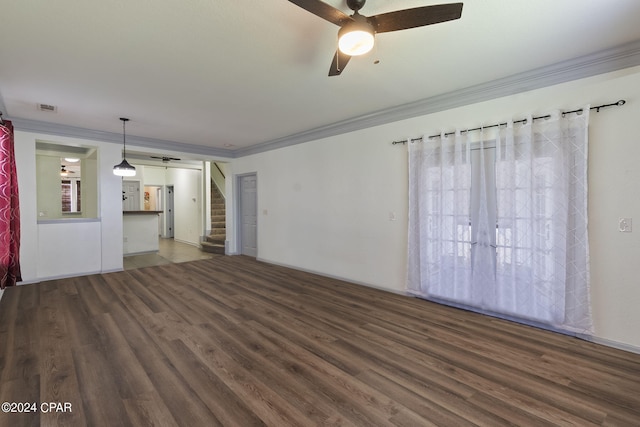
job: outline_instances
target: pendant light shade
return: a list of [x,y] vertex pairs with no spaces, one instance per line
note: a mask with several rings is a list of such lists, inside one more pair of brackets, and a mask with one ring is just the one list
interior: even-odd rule
[[113,173],[118,176],[128,177],[137,175],[136,174],[136,172],[135,167],[129,164],[126,159],[122,159],[124,160],[119,164],[114,166],[113,169]]
[[121,163],[113,167],[113,171],[114,175],[125,177],[135,176],[136,172],[135,168],[127,162],[126,157],[126,130],[125,128],[126,122],[130,120],[127,118],[119,118],[123,123],[123,159]]

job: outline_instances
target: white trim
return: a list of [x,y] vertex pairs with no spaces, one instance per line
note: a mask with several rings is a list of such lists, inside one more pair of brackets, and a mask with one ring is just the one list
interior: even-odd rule
[[[13,122],[14,129],[22,131],[90,140],[94,140],[122,144],[122,134],[76,127],[65,125],[15,117],[7,118]],[[131,147],[137,147],[150,148],[165,151],[173,151],[196,154],[206,156],[226,158],[230,158],[234,157],[233,152],[227,149],[223,149],[193,144],[184,143],[144,137],[132,136],[127,135],[127,145]]]
[[[66,279],[76,277],[80,277],[94,275],[105,274],[108,272],[114,272],[112,271],[89,271],[91,272],[74,273],[67,275],[58,275],[54,276],[40,277],[34,280],[23,284],[29,284],[38,283],[55,280]],[[117,271],[123,271],[121,270],[114,270]]]
[[[399,295],[411,297],[414,296],[402,290],[395,290],[373,285],[369,283],[358,281],[352,279],[330,274],[315,270],[302,268],[284,263],[276,262],[257,257],[256,260],[264,263],[283,267],[287,268],[328,278],[342,281],[353,284],[370,288]],[[242,254],[233,254],[237,256]]]
[[100,223],[102,218],[60,218],[58,219],[37,220],[37,225],[48,224],[60,224],[81,223],[94,223],[92,222]]
[[640,65],[640,39],[626,44],[587,55],[495,80],[398,106],[363,115],[249,147],[235,150],[234,157],[242,157],[358,130],[442,111],[458,107],[567,82]]
[[[281,138],[263,142],[250,147],[231,150],[150,138],[130,136],[127,141],[133,146],[158,149],[224,158],[236,158],[273,150],[397,121],[434,113],[462,106],[584,78],[615,71],[640,65],[640,39],[629,43],[565,61],[443,94],[340,121]],[[5,117],[11,120],[17,130],[117,143],[121,143],[121,134],[87,129],[13,117]],[[0,111],[6,110],[0,96]]]
[[640,354],[640,347],[607,339],[594,336],[589,337],[585,337],[584,339],[591,342],[609,347],[615,348],[621,350],[638,354]]
[[523,320],[501,315],[489,314],[476,309],[471,308],[461,305],[448,303],[432,299],[428,299],[418,295],[408,292],[379,287],[368,283],[358,281],[309,269],[301,268],[284,263],[280,263],[259,258],[256,258],[257,261],[317,275],[375,289],[409,297],[418,298],[434,303],[448,306],[459,309],[475,312],[481,315],[499,318],[526,326],[547,330],[547,331],[573,337],[609,347],[629,352],[640,354],[640,347],[598,337],[574,333],[556,329],[548,325],[543,325],[539,323],[529,322]]

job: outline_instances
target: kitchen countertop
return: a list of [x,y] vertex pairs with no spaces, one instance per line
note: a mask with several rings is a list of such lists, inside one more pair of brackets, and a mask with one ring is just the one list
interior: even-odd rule
[[132,211],[123,211],[123,214],[156,214],[163,213],[163,211],[149,210],[134,210]]

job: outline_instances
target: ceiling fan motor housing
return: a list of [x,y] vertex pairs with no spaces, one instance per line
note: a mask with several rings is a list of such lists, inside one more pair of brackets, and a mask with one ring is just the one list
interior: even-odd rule
[[366,0],[347,0],[347,4],[349,8],[355,11],[357,11],[361,9],[365,4]]

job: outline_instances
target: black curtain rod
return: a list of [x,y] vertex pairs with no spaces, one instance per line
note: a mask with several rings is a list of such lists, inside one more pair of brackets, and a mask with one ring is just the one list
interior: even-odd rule
[[[616,102],[608,104],[604,104],[597,106],[591,107],[590,110],[596,110],[597,113],[604,108],[615,106],[621,106],[625,104],[626,100],[620,100]],[[469,132],[502,126],[506,126],[507,122],[462,130],[459,132]],[[407,140],[393,141],[391,145],[411,143],[421,141],[425,138],[419,137]],[[582,108],[561,113],[563,117],[568,114],[577,113],[582,112]],[[552,117],[549,113],[548,115],[533,117],[532,120],[546,119]],[[429,139],[441,137],[441,133],[436,135],[432,135],[427,137]],[[522,120],[513,121],[513,123],[526,123],[527,119],[520,119]],[[455,134],[455,132],[449,132],[443,135],[448,136]]]

